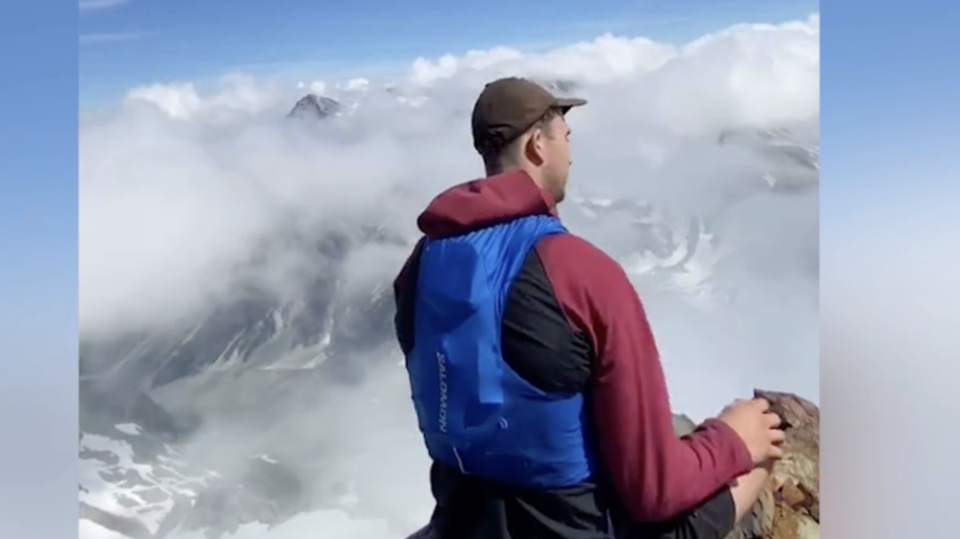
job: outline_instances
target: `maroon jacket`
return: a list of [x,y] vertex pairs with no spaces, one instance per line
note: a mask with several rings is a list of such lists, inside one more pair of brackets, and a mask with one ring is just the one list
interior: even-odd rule
[[[695,507],[737,477],[753,468],[751,458],[742,439],[724,423],[711,419],[701,424],[693,434],[679,440],[674,433],[667,389],[657,347],[642,304],[621,266],[591,243],[570,233],[543,238],[536,246],[530,276],[543,274],[542,281],[551,292],[570,334],[580,337],[588,346],[585,388],[593,398],[599,450],[612,485],[629,516],[638,521],[664,521]],[[449,237],[494,224],[533,214],[556,214],[550,196],[538,188],[524,172],[513,172],[460,184],[438,195],[418,219],[419,229],[429,238]],[[549,360],[556,363],[514,369],[533,378],[561,375],[578,370],[561,363],[574,354],[553,353]],[[394,283],[399,306],[402,310],[404,288],[412,286],[409,274],[416,269],[419,244]],[[535,352],[517,353],[516,362],[530,361]],[[398,334],[413,321],[398,319]],[[527,328],[537,325],[532,318],[522,322]],[[562,346],[545,343],[554,351]]]

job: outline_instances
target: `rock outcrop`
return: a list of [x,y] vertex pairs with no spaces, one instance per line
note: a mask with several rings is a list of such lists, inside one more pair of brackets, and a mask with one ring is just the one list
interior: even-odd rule
[[341,104],[337,101],[329,97],[312,94],[307,94],[298,101],[290,111],[287,116],[289,118],[314,121],[321,120],[337,114],[342,110]]
[[769,483],[751,512],[726,539],[819,539],[819,408],[810,402],[791,394],[757,390],[756,395],[770,401],[775,411],[779,413],[787,426],[784,458],[776,464]]
[[[757,390],[754,394],[771,402],[772,409],[780,414],[786,427],[785,457],[775,465],[770,481],[751,512],[725,539],[819,539],[819,409],[810,402],[791,394]],[[680,437],[694,431],[695,423],[685,416],[677,414],[674,418],[674,430]]]
[[[753,509],[725,539],[819,539],[819,410],[817,406],[793,394],[756,390],[755,396],[767,399],[771,404],[772,409],[780,415],[786,428],[785,457],[775,465],[770,481]],[[674,431],[681,437],[693,432],[697,425],[688,417],[678,414],[673,417]]]

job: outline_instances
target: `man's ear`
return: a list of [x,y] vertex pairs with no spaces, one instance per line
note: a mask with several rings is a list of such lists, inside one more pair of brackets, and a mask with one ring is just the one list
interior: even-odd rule
[[544,134],[542,128],[534,128],[524,145],[524,151],[527,159],[537,166],[542,165],[544,161]]

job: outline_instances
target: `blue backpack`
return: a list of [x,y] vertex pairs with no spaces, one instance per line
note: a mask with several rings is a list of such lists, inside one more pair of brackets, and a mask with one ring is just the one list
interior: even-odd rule
[[572,486],[592,478],[596,469],[591,447],[583,394],[555,394],[542,391],[519,377],[503,360],[501,349],[502,318],[509,290],[531,250],[542,237],[568,232],[555,216],[537,215],[491,226],[459,236],[425,241],[421,251],[414,312],[414,345],[406,360],[418,422],[431,458],[469,475],[521,488],[548,489]]

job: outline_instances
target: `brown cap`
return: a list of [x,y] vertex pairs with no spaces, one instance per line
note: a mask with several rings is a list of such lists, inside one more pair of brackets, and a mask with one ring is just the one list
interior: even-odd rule
[[529,129],[551,109],[555,109],[564,114],[571,108],[587,104],[586,100],[578,98],[558,98],[538,84],[527,79],[515,77],[508,77],[496,80],[486,85],[475,103],[472,118],[472,127],[474,147],[482,154],[501,149],[505,147]]

